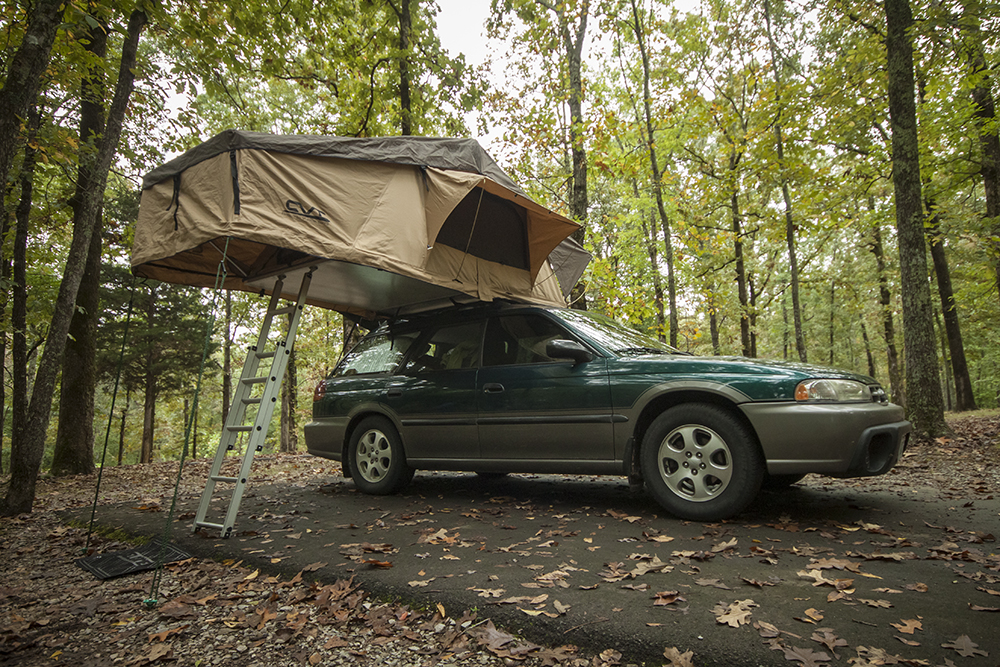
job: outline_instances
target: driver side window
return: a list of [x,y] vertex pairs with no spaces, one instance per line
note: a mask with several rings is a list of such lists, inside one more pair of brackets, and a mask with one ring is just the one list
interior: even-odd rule
[[556,361],[545,353],[547,343],[552,340],[568,338],[567,333],[549,319],[536,315],[511,315],[491,318],[488,324],[484,345],[483,366],[543,363]]

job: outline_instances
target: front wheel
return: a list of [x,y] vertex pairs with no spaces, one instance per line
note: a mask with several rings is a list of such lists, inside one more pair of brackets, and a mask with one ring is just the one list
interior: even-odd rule
[[353,432],[349,448],[349,457],[353,480],[357,488],[363,492],[375,495],[389,495],[402,489],[413,478],[414,470],[407,464],[400,437],[392,422],[384,417],[372,416],[364,419]]
[[744,510],[759,492],[765,471],[764,459],[752,431],[731,413],[721,407],[705,404],[682,404],[667,410],[654,420],[643,439],[641,454],[641,467],[648,490],[663,507],[676,516],[688,520],[713,521],[728,518]]

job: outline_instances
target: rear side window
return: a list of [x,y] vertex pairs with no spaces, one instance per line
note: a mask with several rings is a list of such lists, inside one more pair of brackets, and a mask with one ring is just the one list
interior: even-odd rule
[[482,322],[476,322],[437,329],[418,343],[407,363],[406,370],[414,372],[469,369],[478,367],[482,334]]
[[344,358],[334,371],[330,377],[339,377],[363,374],[390,373],[397,367],[419,333],[415,333],[393,335],[387,334],[375,335],[364,339],[355,346]]

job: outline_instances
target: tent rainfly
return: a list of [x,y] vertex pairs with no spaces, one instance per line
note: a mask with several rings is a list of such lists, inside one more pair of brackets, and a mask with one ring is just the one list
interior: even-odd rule
[[296,277],[315,267],[308,303],[367,318],[390,317],[453,303],[501,298],[524,302],[561,305],[589,262],[589,255],[568,237],[579,225],[531,201],[474,140],[418,137],[356,138],[275,135],[227,130],[145,175],[131,262],[135,276],[207,288],[215,284],[216,269],[225,249],[227,273],[224,288],[270,293],[279,275],[294,289]]

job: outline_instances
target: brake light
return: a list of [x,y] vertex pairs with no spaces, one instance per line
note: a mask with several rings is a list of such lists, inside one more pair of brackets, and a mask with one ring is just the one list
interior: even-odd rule
[[325,381],[321,380],[317,385],[314,391],[313,398],[314,402],[318,402],[325,397],[326,389],[326,385]]

